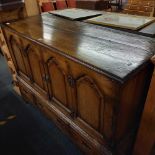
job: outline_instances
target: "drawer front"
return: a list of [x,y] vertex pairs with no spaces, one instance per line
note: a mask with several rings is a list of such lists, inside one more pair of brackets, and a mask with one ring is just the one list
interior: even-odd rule
[[46,106],[44,108],[44,112],[47,117],[51,120],[66,134],[72,138],[75,142],[75,143],[79,145],[81,149],[85,151],[86,153],[90,152],[88,153],[93,154],[93,149],[91,145],[83,139],[82,138],[78,133],[73,130],[68,122],[65,122],[67,121],[58,115],[56,113]]
[[74,143],[78,145],[81,150],[86,154],[95,155],[99,155],[103,154],[106,155],[110,153],[105,149],[103,149],[103,144],[101,144],[94,139],[88,136],[87,138],[87,133],[80,133],[84,131],[80,130],[80,132],[77,128],[79,127],[75,125],[70,118],[67,117],[61,114],[57,113],[57,110],[55,110],[50,107],[46,104],[45,103],[42,109],[42,110],[47,117],[48,118],[54,122],[58,127],[59,128],[74,141]]
[[67,134],[69,134],[69,130],[70,126],[69,123],[68,123],[62,118],[57,114],[47,105],[45,105],[44,108],[44,114],[58,126],[61,130]]
[[94,146],[82,137],[81,136],[81,135],[74,130],[70,130],[70,135],[74,140],[80,147],[83,151],[84,150],[85,153],[88,154],[93,154],[91,155],[96,154],[96,155],[100,153],[97,153],[97,150],[95,150]]

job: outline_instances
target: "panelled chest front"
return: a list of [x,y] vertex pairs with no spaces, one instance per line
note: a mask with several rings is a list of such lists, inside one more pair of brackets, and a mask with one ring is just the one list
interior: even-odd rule
[[[36,16],[19,21],[3,27],[3,31],[5,35],[18,75],[18,79],[22,95],[26,100],[31,102],[40,109],[77,143],[84,152],[91,154],[113,154],[124,155],[131,150],[139,116],[139,112],[143,106],[152,71],[152,67],[148,60],[152,56],[153,47],[149,52],[145,45],[155,42],[145,37],[140,38],[136,35],[128,36],[124,33],[119,35],[125,38],[124,43],[118,43],[113,40],[109,41],[111,38],[104,39],[96,34],[97,28],[89,25],[56,18],[51,19],[52,26],[45,24],[42,16]],[[134,43],[129,45],[130,41],[134,39],[138,42],[144,42],[143,47],[135,47]],[[102,33],[110,33],[115,36],[115,32],[108,32],[103,29]],[[89,33],[90,29],[95,29],[90,36]],[[60,24],[64,26],[60,28]]]

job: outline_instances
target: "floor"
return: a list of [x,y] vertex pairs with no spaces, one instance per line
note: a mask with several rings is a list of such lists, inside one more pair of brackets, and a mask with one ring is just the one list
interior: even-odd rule
[[12,89],[11,82],[11,76],[9,72],[7,67],[6,62],[0,54],[0,154],[3,155],[80,155],[82,154],[69,138],[64,135],[52,122],[47,119],[36,109],[32,106],[24,102],[22,98],[17,95]]

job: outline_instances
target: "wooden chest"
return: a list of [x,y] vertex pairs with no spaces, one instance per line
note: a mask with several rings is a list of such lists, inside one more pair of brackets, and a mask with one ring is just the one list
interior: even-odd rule
[[135,136],[141,110],[143,106],[152,72],[153,67],[149,61],[155,50],[155,40],[150,38],[145,37],[91,25],[67,20],[47,14],[41,16],[37,16],[18,21],[11,24],[3,26],[3,30],[18,74],[18,79],[22,95],[26,101],[33,103],[61,128],[64,132],[72,138],[86,154],[111,154],[124,155],[131,154],[132,147]]

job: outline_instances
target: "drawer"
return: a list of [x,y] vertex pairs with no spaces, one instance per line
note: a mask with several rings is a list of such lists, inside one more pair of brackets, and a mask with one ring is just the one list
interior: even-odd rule
[[79,145],[82,150],[85,150],[85,153],[88,154],[96,154],[96,152],[94,152],[93,146],[87,141],[82,137],[80,136],[82,135],[78,134],[75,130],[70,130],[70,135],[72,138],[72,140],[73,138],[75,142]]
[[[64,118],[58,114],[58,113],[54,111],[49,107],[45,104],[44,108],[43,106],[43,111],[46,116],[56,124],[59,129],[60,127],[60,130],[70,137],[71,137],[72,140],[78,145],[81,150],[83,150],[85,154],[89,154],[92,155],[97,154],[95,155],[101,154],[103,153],[102,149],[100,149],[100,152],[98,152],[98,150],[96,146],[92,144],[94,143],[93,142],[87,141],[81,134],[74,130],[76,129],[72,128],[71,122],[67,122],[66,119],[67,118]],[[99,144],[96,145],[98,145],[102,148],[103,147]]]
[[72,128],[72,126],[70,129],[69,136],[72,137],[73,140],[85,154],[94,155],[94,154],[97,155],[110,155],[111,153],[110,148],[108,146],[101,142],[101,143],[96,139],[91,137],[91,139],[87,134],[89,133],[85,132],[87,133],[83,133],[82,129],[81,131],[77,131],[76,128]]
[[74,129],[72,126],[72,122],[69,122],[65,120],[67,119],[62,117],[64,116],[61,116],[47,105],[48,104],[45,104],[42,109],[44,110],[42,110],[46,116],[56,124],[58,128],[60,128],[62,132],[63,132],[69,136],[70,136],[73,141],[78,145],[81,150],[84,150],[84,153],[92,155],[97,154],[95,155],[101,154],[103,153],[102,146],[98,143],[97,145],[101,148],[99,153],[97,147],[95,145],[94,146],[92,141],[86,141],[88,140],[84,138],[80,133],[80,132],[75,131],[76,126]]
[[51,120],[65,133],[69,135],[69,132],[70,126],[68,122],[66,122],[66,120],[62,118],[55,112],[49,107],[47,106],[49,105],[45,105],[44,108],[44,112],[47,117]]

